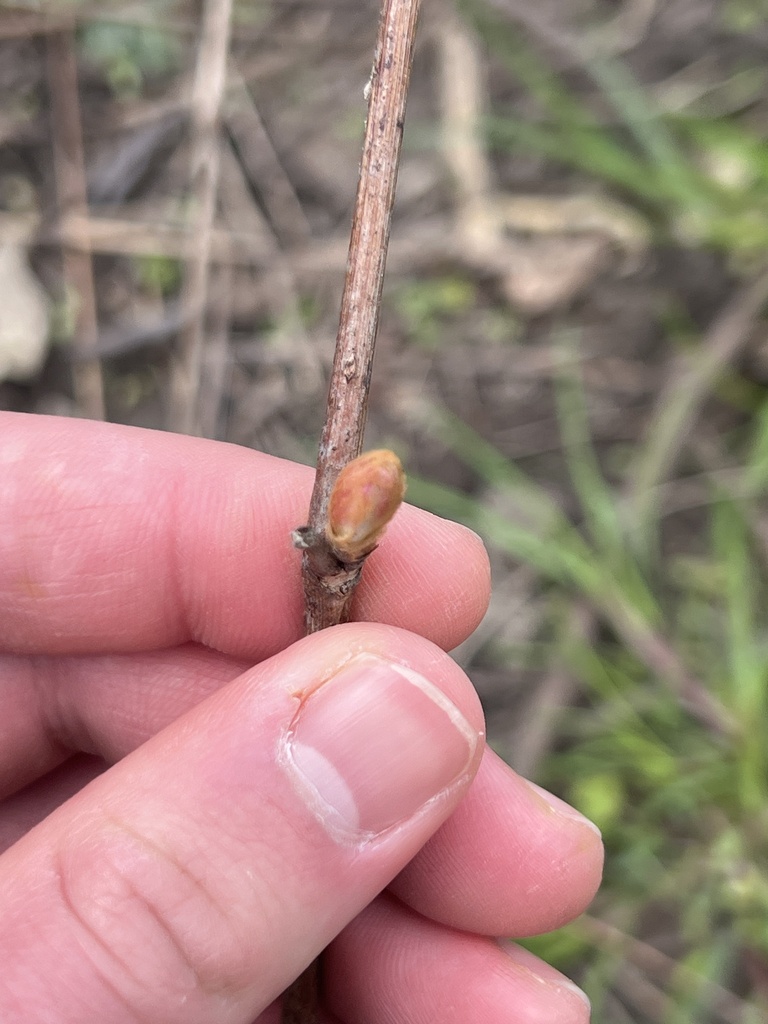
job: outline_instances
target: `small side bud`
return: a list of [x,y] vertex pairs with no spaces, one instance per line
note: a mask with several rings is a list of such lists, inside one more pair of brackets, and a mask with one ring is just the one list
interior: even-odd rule
[[367,452],[348,463],[340,473],[332,490],[329,503],[326,537],[336,556],[343,562],[358,561],[370,553],[376,546],[403,499],[406,487],[406,477],[400,461],[394,453],[386,448]]
[[317,542],[317,536],[312,528],[308,525],[297,528],[291,532],[291,540],[294,547],[300,550],[306,550],[314,546]]

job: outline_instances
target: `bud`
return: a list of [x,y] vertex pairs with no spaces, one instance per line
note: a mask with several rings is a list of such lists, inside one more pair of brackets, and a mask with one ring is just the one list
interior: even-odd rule
[[329,502],[326,537],[336,556],[343,562],[358,561],[370,553],[376,546],[403,499],[406,486],[406,478],[400,461],[394,453],[386,448],[367,452],[348,463],[341,471],[332,490]]

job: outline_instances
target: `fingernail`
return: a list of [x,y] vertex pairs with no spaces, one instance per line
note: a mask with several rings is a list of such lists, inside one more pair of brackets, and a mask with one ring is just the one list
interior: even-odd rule
[[560,988],[567,992],[571,992],[581,1000],[586,1007],[588,1011],[591,1011],[591,1001],[585,992],[574,983],[566,978],[559,982]]
[[499,946],[515,964],[517,968],[523,970],[531,977],[554,992],[574,994],[586,1007],[587,1011],[591,1010],[591,1003],[585,992],[569,979],[548,964],[542,961],[528,950],[507,939],[496,940]]
[[311,810],[331,832],[359,839],[370,838],[407,819],[462,776],[468,769],[480,737],[452,702],[428,680],[409,669],[368,656],[349,665],[306,697],[286,737],[282,760]]
[[602,834],[597,825],[574,808],[558,797],[529,780],[525,780],[527,784],[548,806],[553,811],[560,816],[588,827],[600,838]]

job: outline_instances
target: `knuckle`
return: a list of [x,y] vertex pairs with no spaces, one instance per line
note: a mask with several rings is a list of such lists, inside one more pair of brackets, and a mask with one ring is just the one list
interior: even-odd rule
[[188,1020],[192,1006],[234,997],[253,982],[253,947],[245,933],[245,923],[220,901],[214,887],[214,871],[194,871],[174,857],[172,850],[115,819],[102,819],[97,827],[70,834],[59,851],[54,867],[61,903],[75,931],[79,947],[86,952],[91,967],[111,994],[133,1012],[138,1020],[150,1019],[167,1021]]

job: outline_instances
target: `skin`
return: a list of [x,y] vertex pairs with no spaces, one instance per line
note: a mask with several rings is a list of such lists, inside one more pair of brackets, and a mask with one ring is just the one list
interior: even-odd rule
[[327,1018],[353,1024],[452,1022],[585,1024],[589,1008],[562,976],[510,942],[496,942],[554,929],[583,911],[599,884],[603,851],[597,831],[569,808],[528,785],[479,742],[465,770],[437,800],[369,841],[350,845],[327,830],[287,781],[274,750],[298,690],[308,694],[357,655],[378,658],[418,673],[445,694],[479,737],[483,720],[471,683],[445,653],[470,634],[485,612],[489,591],[488,561],[478,537],[460,527],[404,506],[367,565],[351,624],[303,639],[299,560],[286,538],[305,518],[313,472],[252,451],[212,442],[103,424],[0,413],[0,887],[0,1020],[27,1024],[276,1022],[279,992],[324,947]]

